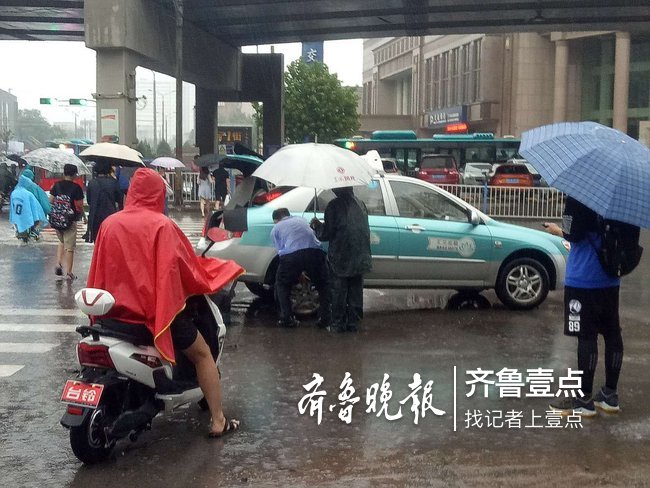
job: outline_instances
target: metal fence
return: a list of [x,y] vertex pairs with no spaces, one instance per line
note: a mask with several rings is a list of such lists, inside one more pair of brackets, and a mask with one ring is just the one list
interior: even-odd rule
[[524,218],[557,219],[561,217],[565,201],[565,195],[556,189],[547,187],[536,187],[532,188],[465,185],[439,185],[445,190],[459,197],[490,216],[504,218]]
[[[438,185],[443,189],[459,197],[490,216],[501,218],[525,218],[556,219],[561,218],[565,200],[565,195],[554,188],[542,187],[531,188],[466,185]],[[199,173],[191,172],[182,172],[183,182],[183,202],[188,203],[195,203],[199,201],[198,195]],[[175,173],[167,172],[166,177],[171,186],[175,188]],[[173,202],[173,196],[168,201]]]

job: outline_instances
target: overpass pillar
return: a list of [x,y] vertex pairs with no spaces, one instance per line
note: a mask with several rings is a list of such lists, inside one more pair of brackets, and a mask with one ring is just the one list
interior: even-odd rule
[[626,32],[616,32],[614,82],[613,105],[613,128],[617,129],[627,134],[628,122],[628,108],[630,69],[630,34]]
[[553,112],[553,122],[562,122],[567,120],[567,100],[568,78],[568,62],[569,48],[566,40],[557,40],[555,48],[555,62],[554,85]]
[[136,143],[136,109],[135,82],[135,69],[138,64],[136,56],[126,49],[96,49],[96,83],[97,91],[94,95],[97,109],[97,141],[101,143],[102,137],[118,135],[119,143],[134,147]]
[[200,154],[208,154],[216,152],[217,125],[218,115],[218,95],[216,91],[196,86],[196,99],[195,124],[196,144],[199,148]]

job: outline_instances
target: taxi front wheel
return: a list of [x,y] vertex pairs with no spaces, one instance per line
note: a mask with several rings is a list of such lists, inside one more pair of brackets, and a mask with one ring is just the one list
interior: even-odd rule
[[550,286],[549,274],[543,264],[533,258],[517,258],[505,264],[501,270],[496,282],[495,291],[501,302],[509,308],[516,310],[528,310],[539,306],[547,297]]

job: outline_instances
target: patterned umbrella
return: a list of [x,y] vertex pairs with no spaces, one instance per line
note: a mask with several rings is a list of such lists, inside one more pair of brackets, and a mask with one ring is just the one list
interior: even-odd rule
[[519,152],[533,165],[549,184],[579,201],[603,217],[643,227],[650,228],[650,192],[647,187],[650,180],[650,149],[641,143],[619,131],[593,122],[560,123],[543,126],[523,133]]
[[52,148],[40,148],[25,154],[23,158],[29,165],[42,168],[50,172],[58,174],[62,174],[64,169],[64,164],[72,164],[77,166],[79,175],[89,175],[91,172],[81,159],[72,153],[60,149]]

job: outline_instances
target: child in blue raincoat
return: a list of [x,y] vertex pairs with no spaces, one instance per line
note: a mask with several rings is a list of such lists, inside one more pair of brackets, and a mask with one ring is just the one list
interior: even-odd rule
[[39,240],[39,227],[46,222],[46,217],[43,209],[36,198],[27,188],[30,183],[34,184],[27,178],[21,175],[15,188],[11,194],[10,201],[10,222],[15,226],[17,238],[26,242],[31,238],[35,240]]
[[48,196],[43,189],[34,182],[34,174],[33,170],[29,166],[22,171],[21,176],[26,177],[29,181],[25,182],[25,188],[31,193],[35,196],[38,202],[41,206],[46,216],[50,215],[51,207]]

